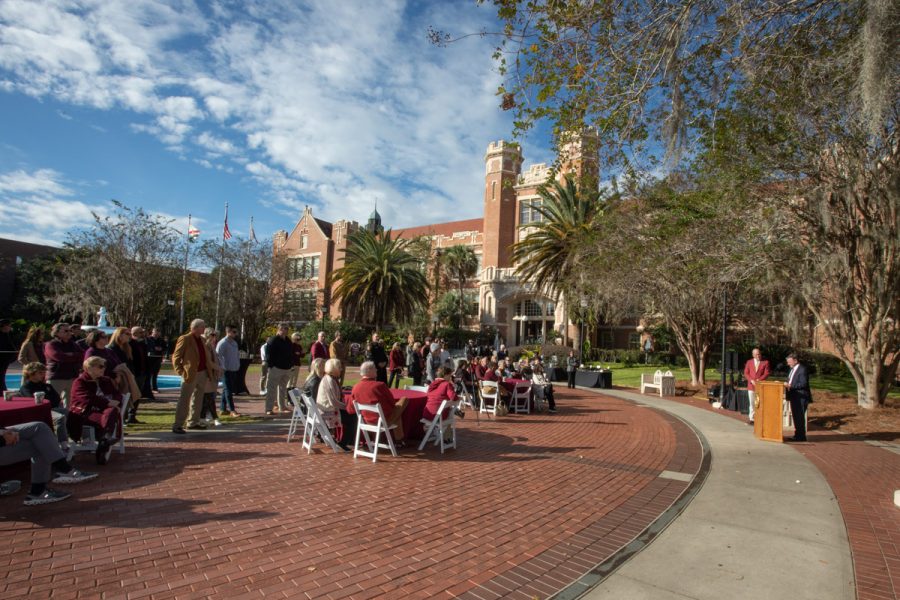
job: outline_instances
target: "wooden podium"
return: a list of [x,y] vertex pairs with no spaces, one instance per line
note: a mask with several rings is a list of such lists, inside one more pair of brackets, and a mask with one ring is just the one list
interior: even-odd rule
[[755,384],[757,406],[754,417],[754,434],[759,439],[779,442],[783,442],[783,408],[784,390],[783,383],[779,381],[762,381]]

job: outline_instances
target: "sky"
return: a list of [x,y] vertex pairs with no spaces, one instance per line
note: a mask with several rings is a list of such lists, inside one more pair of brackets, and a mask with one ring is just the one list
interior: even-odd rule
[[[257,238],[264,241],[279,229],[291,230],[308,204],[316,216],[331,221],[343,218],[364,223],[376,204],[386,227],[402,227],[482,216],[485,149],[492,140],[510,139],[511,115],[500,110],[496,92],[500,79],[491,55],[499,39],[475,35],[443,48],[432,45],[426,35],[429,26],[455,34],[499,30],[491,4],[477,5],[474,0],[172,1],[125,0],[0,0],[0,237],[59,245],[70,230],[92,223],[92,213],[110,213],[111,199],[170,217],[185,232],[189,213],[204,238],[220,239],[226,201],[232,234],[246,236],[252,215]],[[552,161],[548,141],[537,134],[523,141],[526,164]]]

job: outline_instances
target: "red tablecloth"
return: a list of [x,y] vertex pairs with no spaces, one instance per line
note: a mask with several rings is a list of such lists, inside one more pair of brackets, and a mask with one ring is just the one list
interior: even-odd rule
[[5,427],[35,421],[42,421],[51,426],[52,426],[51,406],[49,401],[45,400],[41,405],[36,405],[33,398],[15,398],[8,402],[0,399],[0,427]]
[[[404,390],[391,388],[391,394],[396,399],[409,398],[407,406],[402,415],[402,422],[406,438],[415,439],[421,439],[424,435],[424,428],[420,421],[423,418],[424,410],[427,400],[427,394],[423,392],[411,390]],[[344,395],[346,401],[349,402],[350,392],[345,390]]]

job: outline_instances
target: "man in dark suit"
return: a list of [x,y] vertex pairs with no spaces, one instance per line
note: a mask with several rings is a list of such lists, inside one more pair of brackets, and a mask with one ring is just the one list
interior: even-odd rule
[[807,368],[798,361],[796,354],[790,353],[786,360],[790,369],[788,381],[784,383],[787,398],[790,403],[795,430],[793,441],[807,442],[806,433],[806,411],[811,398]]

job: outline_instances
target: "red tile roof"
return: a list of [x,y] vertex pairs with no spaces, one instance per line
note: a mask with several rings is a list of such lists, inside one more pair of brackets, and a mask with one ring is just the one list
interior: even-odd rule
[[474,231],[483,232],[483,218],[473,219],[425,225],[402,229],[397,229],[393,230],[393,236],[395,239],[400,238],[410,239],[416,237],[425,235],[430,236],[438,235],[447,236],[451,236],[455,233],[460,232],[469,232]]

